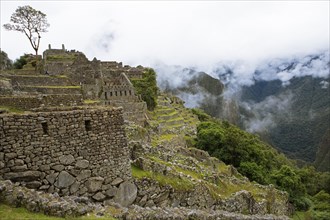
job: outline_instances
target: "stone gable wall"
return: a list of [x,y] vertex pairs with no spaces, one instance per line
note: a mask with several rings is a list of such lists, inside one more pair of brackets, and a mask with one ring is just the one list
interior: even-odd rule
[[129,160],[129,152],[123,124],[123,108],[113,108],[111,109],[84,109],[67,111],[30,113],[22,115],[16,114],[6,114],[0,115],[0,174],[2,178],[12,180],[28,187],[52,193],[57,192],[61,195],[74,195],[91,197],[96,200],[103,200],[115,196],[108,192],[122,182],[131,180],[131,170]]

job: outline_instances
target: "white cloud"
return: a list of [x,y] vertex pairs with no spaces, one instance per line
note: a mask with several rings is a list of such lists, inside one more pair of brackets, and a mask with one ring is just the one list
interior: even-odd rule
[[[36,1],[1,1],[1,26],[9,21],[10,14],[19,6],[27,4],[46,13],[50,24],[49,32],[42,37],[42,50],[46,49],[49,42],[58,49],[63,42],[68,49],[75,49],[85,52],[90,59],[94,57],[104,60],[115,60],[134,65],[140,64],[152,66],[158,60],[170,65],[177,64],[184,66],[195,66],[205,70],[218,61],[243,60],[250,63],[273,57],[281,57],[296,54],[305,54],[327,48],[329,47],[329,1],[254,2],[203,1],[162,1],[158,2],[146,1]],[[8,32],[1,29],[1,48],[7,52],[11,58],[16,58],[24,52],[32,51],[26,38],[21,33]],[[109,47],[100,47],[100,40],[103,44]],[[108,38],[111,34],[115,38]]]

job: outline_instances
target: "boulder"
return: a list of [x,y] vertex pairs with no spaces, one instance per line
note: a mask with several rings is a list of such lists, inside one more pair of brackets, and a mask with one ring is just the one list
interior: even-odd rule
[[69,187],[71,185],[75,182],[75,178],[72,175],[65,171],[61,171],[59,175],[58,174],[58,178],[54,185],[58,188],[62,189],[65,188]]
[[125,207],[127,207],[133,203],[137,196],[137,187],[132,183],[127,181],[125,182],[124,182],[120,185],[114,198],[114,200],[115,202],[120,204]]

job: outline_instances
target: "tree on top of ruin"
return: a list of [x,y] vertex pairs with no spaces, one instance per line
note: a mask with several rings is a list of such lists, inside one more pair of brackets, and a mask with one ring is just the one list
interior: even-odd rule
[[30,6],[29,5],[25,6],[19,6],[16,10],[11,16],[10,23],[4,24],[3,27],[7,30],[13,31],[12,30],[21,32],[25,34],[29,40],[29,41],[31,45],[35,51],[36,58],[36,62],[37,62],[38,52],[40,41],[41,36],[40,33],[47,32],[47,28],[49,27],[49,23],[47,22],[46,15],[40,11],[36,10]]

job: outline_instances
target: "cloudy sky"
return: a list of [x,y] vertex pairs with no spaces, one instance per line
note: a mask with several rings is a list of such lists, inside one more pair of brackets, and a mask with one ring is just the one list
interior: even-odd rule
[[193,1],[30,1],[11,1],[1,0],[1,49],[7,52],[10,58],[14,59],[25,53],[34,53],[27,39],[22,33],[4,30],[3,24],[8,23],[11,15],[18,6],[29,5],[45,13],[50,24],[49,32],[42,35],[40,51],[45,50],[50,43],[53,48],[60,48],[63,43],[67,49],[74,49],[84,52],[90,60],[96,57],[102,60],[113,60],[122,61],[126,64],[151,66],[159,62],[171,65],[176,64],[187,66],[207,66],[221,61],[232,60],[243,60],[253,63],[265,59],[313,53],[329,49],[329,1]]

